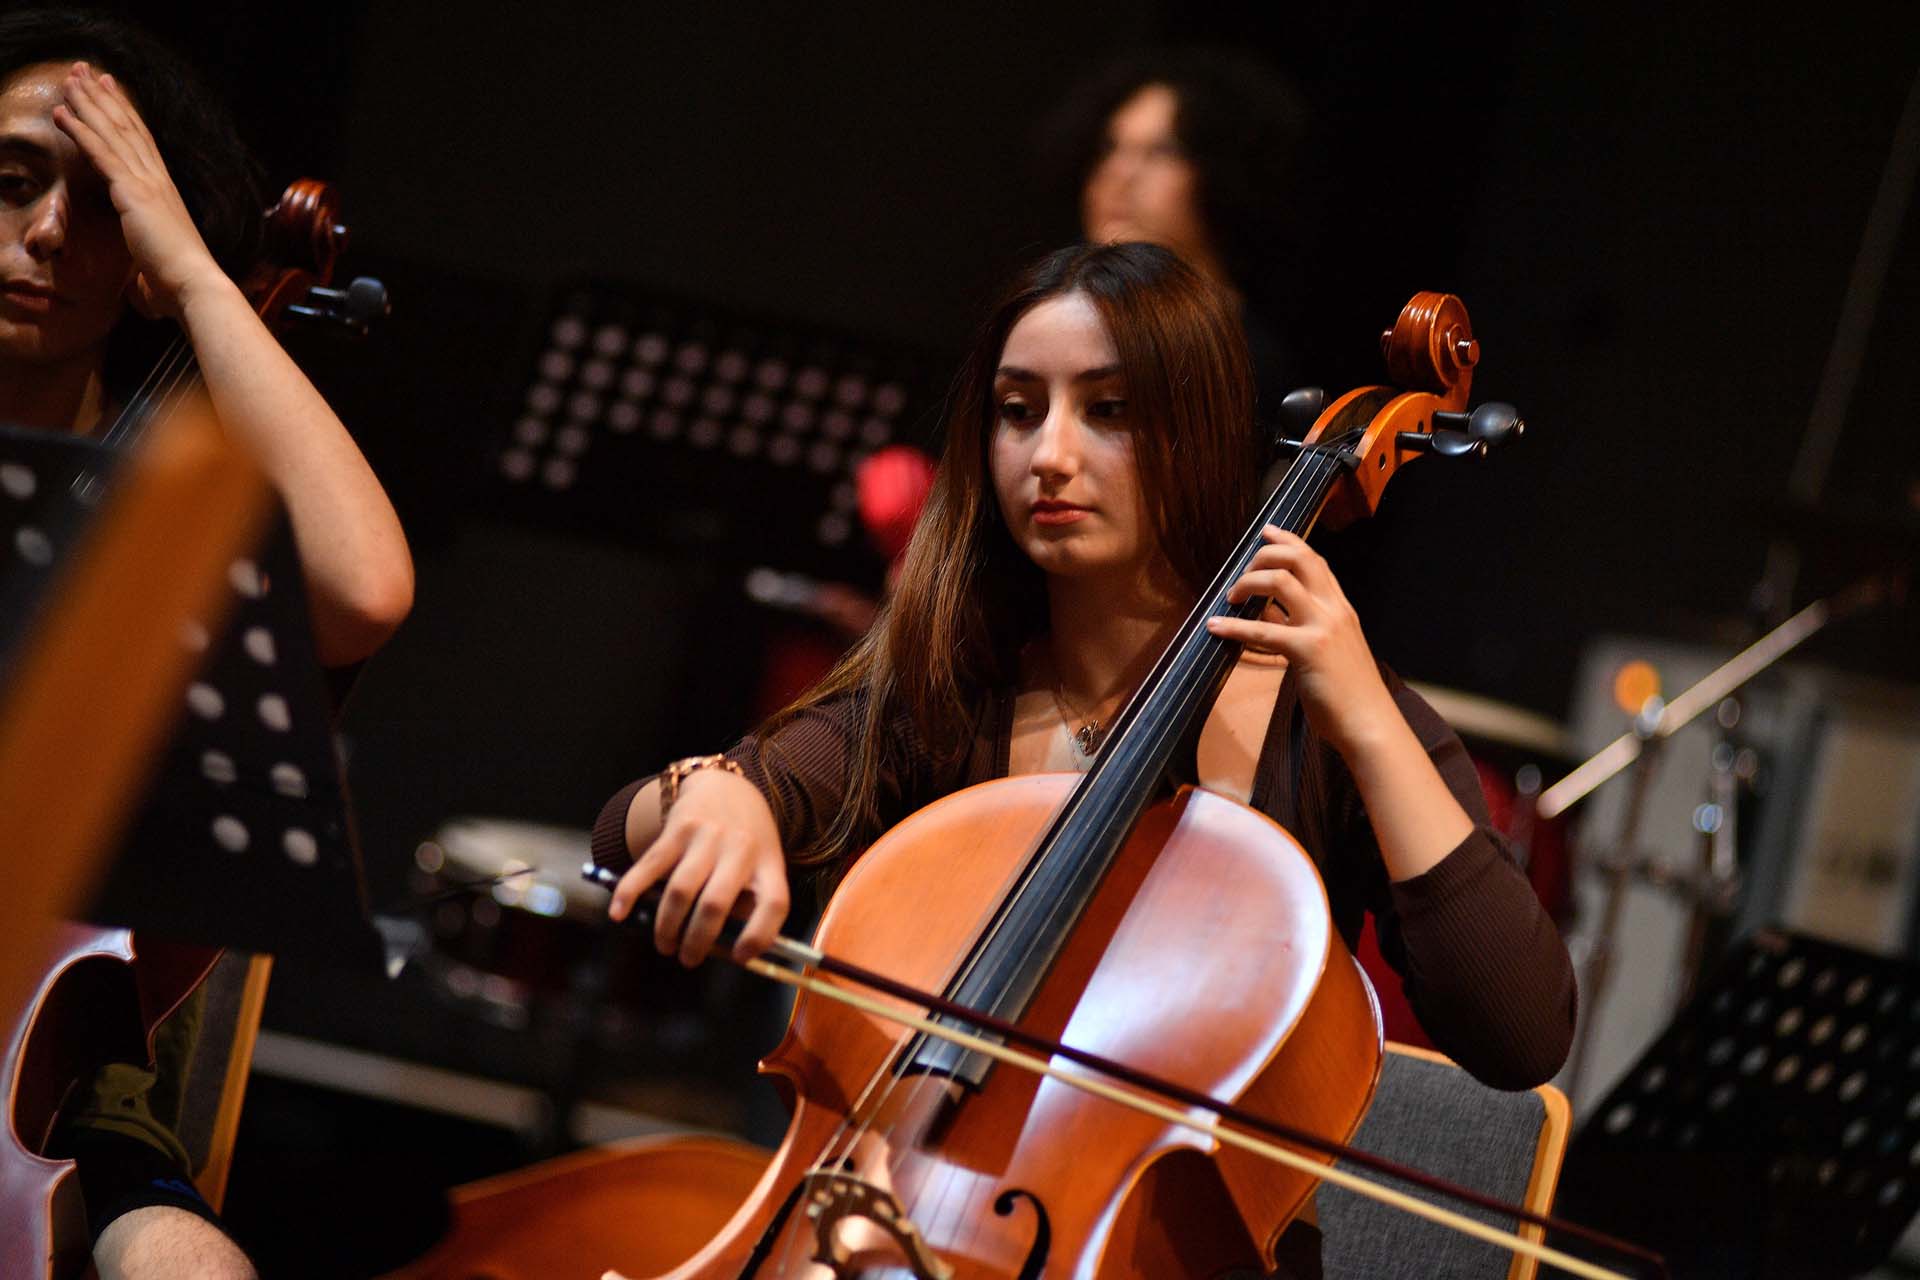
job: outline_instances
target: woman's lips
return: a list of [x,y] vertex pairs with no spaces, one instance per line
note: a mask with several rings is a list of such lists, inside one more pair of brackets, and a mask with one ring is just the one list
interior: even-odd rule
[[1043,525],[1063,525],[1075,522],[1090,514],[1089,509],[1072,504],[1052,502],[1037,502],[1031,505],[1030,513],[1033,523]]

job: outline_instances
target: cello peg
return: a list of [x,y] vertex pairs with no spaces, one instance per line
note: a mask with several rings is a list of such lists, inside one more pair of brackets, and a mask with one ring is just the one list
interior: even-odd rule
[[1398,432],[1396,439],[1401,447],[1412,452],[1429,453],[1446,458],[1473,457],[1484,457],[1489,449],[1487,443],[1460,431],[1437,429],[1430,433],[1411,431]]
[[1289,392],[1281,399],[1276,414],[1282,434],[1297,440],[1304,437],[1311,429],[1324,409],[1326,402],[1326,392],[1320,387],[1302,387]]
[[1469,414],[1445,411],[1436,412],[1433,416],[1436,434],[1445,429],[1460,432],[1491,447],[1498,447],[1524,434],[1525,425],[1514,406],[1503,402],[1488,402],[1477,407]]
[[1524,434],[1525,425],[1516,408],[1506,402],[1486,402],[1474,409],[1469,417],[1467,428],[1468,434],[1492,447],[1498,447]]

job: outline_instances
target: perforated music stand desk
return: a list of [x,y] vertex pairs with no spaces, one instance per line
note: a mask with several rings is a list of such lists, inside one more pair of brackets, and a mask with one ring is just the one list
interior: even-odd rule
[[1667,1254],[1676,1275],[1792,1276],[1855,1275],[1884,1259],[1920,1204],[1920,968],[1795,933],[1765,929],[1737,943],[1716,975],[1614,1087],[1577,1136],[1568,1157],[1560,1203],[1568,1216],[1609,1228]]
[[[350,964],[379,965],[380,942],[367,917],[361,868],[331,728],[332,700],[314,651],[302,579],[284,519],[276,517],[255,556],[234,561],[228,573],[230,612],[219,630],[194,622],[182,627],[181,644],[205,654],[170,738],[89,916],[97,922],[135,927],[158,935],[264,953],[312,955]],[[93,506],[85,476],[111,477],[114,454],[91,440],[0,426],[0,677],[41,601],[57,581],[65,554],[84,532]],[[75,713],[112,716],[112,707],[89,707]]]

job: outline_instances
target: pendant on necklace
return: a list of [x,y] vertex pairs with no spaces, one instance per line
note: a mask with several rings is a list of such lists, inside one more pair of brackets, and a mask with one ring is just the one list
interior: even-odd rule
[[1072,732],[1070,739],[1077,753],[1083,757],[1090,759],[1096,755],[1104,739],[1103,727],[1098,720],[1091,720]]

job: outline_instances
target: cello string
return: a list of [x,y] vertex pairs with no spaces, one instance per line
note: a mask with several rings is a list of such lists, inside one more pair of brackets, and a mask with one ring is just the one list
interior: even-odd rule
[[183,359],[191,360],[191,349],[183,332],[176,332],[159,360],[155,363],[102,438],[103,444],[118,444],[135,436],[148,417],[148,406],[156,395],[156,390],[178,378]]
[[[162,381],[177,378],[181,355],[184,350],[190,363],[191,355],[183,334],[177,332],[161,358],[151,367],[140,385],[121,408],[98,443],[107,448],[117,447],[135,437],[146,420],[146,405],[151,399],[155,387]],[[74,477],[69,486],[70,492],[87,498],[97,491],[100,481],[100,469],[90,465],[82,468]]]
[[114,420],[102,437],[103,443],[112,443],[118,440],[129,427],[130,420],[137,414],[140,403],[177,357],[182,336],[176,333],[162,352],[161,357],[150,366],[142,381],[116,415]]
[[[1201,1109],[1244,1131],[1325,1157],[1345,1160],[1427,1192],[1532,1226],[1583,1240],[1617,1256],[1645,1262],[1664,1278],[1668,1271],[1660,1255],[1604,1233],[1513,1204],[1321,1136],[1305,1132],[1159,1076],[1050,1039],[981,1010],[966,1007],[790,938],[777,935],[768,950],[752,961],[729,961],[760,976],[812,992],[898,1024],[917,1025],[917,1015],[900,1012],[896,1005],[925,1008],[975,1029],[971,1034],[937,1026],[928,1034],[960,1043],[965,1035],[992,1034],[999,1042],[988,1047],[1003,1049],[1008,1042],[1032,1054],[1060,1057],[1135,1091],[1133,1095]],[[596,867],[585,872],[587,878],[609,889],[616,878]],[[824,981],[820,975],[839,980],[839,985]]]
[[[1219,606],[1228,587],[1244,572],[1244,567],[1262,543],[1261,530],[1277,520],[1285,526],[1303,517],[1314,498],[1310,491],[1325,475],[1308,473],[1310,469],[1290,468],[1274,495],[1261,504],[1261,517],[1271,510],[1274,516],[1257,520],[1241,538],[1207,590],[1200,596],[1168,648],[1168,654],[1178,652]],[[1091,782],[1114,755],[1117,743],[1137,737],[1132,704],[1123,712],[1116,732],[1103,747],[1086,783],[1075,789],[1056,824],[1069,820],[1090,800]],[[1065,905],[1056,893],[1048,902],[1044,924],[1056,924]],[[985,942],[989,945],[1011,914],[1003,912],[990,929]],[[1031,879],[1014,891],[1015,897],[1028,892],[1038,892]],[[1151,675],[1134,697],[1137,702],[1147,688],[1161,684]],[[985,946],[976,948],[968,966],[970,970],[985,952]],[[1046,851],[1038,852],[1036,859],[1044,857]]]
[[[1196,1132],[1433,1222],[1594,1280],[1630,1280],[1623,1275],[1376,1183],[1331,1164],[1323,1164],[1234,1127],[1198,1119],[1166,1103],[1086,1075],[1071,1075],[1036,1056],[1008,1048],[1002,1043],[902,1013],[873,998],[820,980],[811,973],[793,971],[760,958],[743,965],[763,977],[843,1002],[883,1018],[902,1022],[926,1034],[951,1041],[1016,1068],[1029,1071]],[[1606,1243],[1617,1252],[1657,1263],[1665,1276],[1664,1261],[1644,1250],[1611,1239]],[[1570,1230],[1572,1223],[1552,1223],[1559,1230]]]
[[[1243,534],[1232,555],[1207,590],[1201,595],[1169,646],[1169,653],[1177,649],[1200,624],[1200,619],[1212,611],[1224,589],[1238,574],[1238,564],[1250,554],[1249,543],[1257,544],[1262,521]],[[1117,732],[1105,743],[1088,776],[1089,782],[1100,775],[1103,766],[1112,758],[1115,743],[1127,738],[1133,722],[1130,705],[1121,714]],[[1008,914],[1003,912],[993,923],[958,977],[962,981],[971,976],[988,948],[1006,926]],[[1277,492],[1278,505],[1284,508],[1297,498],[1305,498],[1304,487],[1295,483],[1296,470],[1290,469],[1280,488],[1288,492]],[[1084,783],[1075,790],[1056,822],[1070,818],[1083,806],[1092,787]],[[1034,890],[1030,879],[1012,891],[1015,897]],[[1151,674],[1134,696],[1136,702],[1145,690],[1156,683]],[[1276,499],[1269,499],[1262,507],[1275,505]],[[1289,512],[1285,519],[1295,518],[1298,512]]]
[[151,393],[150,421],[170,411],[188,391],[202,384],[201,369],[195,352],[183,340],[180,358],[168,381]]
[[[1260,504],[1259,518],[1238,541],[1233,552],[1194,607],[1169,650],[1181,649],[1192,631],[1219,606],[1226,588],[1244,572],[1245,566],[1262,542],[1261,531],[1276,519],[1288,526],[1303,516],[1314,499],[1311,491],[1325,475],[1325,466],[1316,464],[1305,467],[1290,467],[1275,492]],[[904,1206],[916,1221],[925,1221],[928,1228],[951,1217],[966,1222],[965,1206],[974,1193],[969,1189],[960,1196],[961,1204],[949,1212],[953,1189],[962,1182],[959,1171],[950,1169],[938,1186],[930,1214],[921,1207],[926,1198],[924,1191],[915,1195],[915,1204]],[[980,966],[995,940],[1007,927],[1013,913],[1004,909],[998,913],[950,985],[965,981]],[[1026,875],[1010,894],[1009,904],[1041,891],[1038,874]],[[1042,925],[1055,925],[1068,906],[1056,892],[1046,902]],[[920,1072],[908,1102],[917,1101],[922,1090],[929,1088],[934,1072]],[[1090,784],[1081,784],[1068,804],[1069,811],[1091,790]],[[1120,736],[1124,735],[1131,723],[1123,713]],[[1034,865],[1047,856],[1047,849],[1035,852]],[[1323,452],[1310,445],[1302,453]],[[907,1037],[906,1045],[914,1044],[918,1037]],[[888,1097],[896,1086],[889,1085]]]
[[[1292,529],[1318,501],[1314,491],[1335,463],[1318,462],[1289,470],[1274,494],[1260,504],[1259,517],[1244,535],[1169,647],[1170,652],[1186,647],[1192,632],[1203,624],[1203,618],[1217,611],[1230,584],[1238,579],[1263,542],[1263,529],[1273,522]],[[973,1180],[968,1178],[957,1205],[952,1203],[952,1187],[961,1181],[960,1172],[950,1169],[930,1212],[917,1203],[908,1206],[910,1215],[930,1232],[952,1220],[962,1225],[973,1222],[976,1235],[981,1230],[979,1217],[969,1217],[970,1201],[976,1197]],[[1043,928],[1057,923],[1069,904],[1056,892],[1044,902]],[[1013,897],[1043,892],[1037,874],[1015,889]],[[1003,910],[988,931],[987,946],[1012,916]],[[1134,722],[1123,717],[1116,739],[1125,735]],[[976,947],[969,970],[979,963],[987,947]],[[1077,791],[1067,807],[1074,808],[1073,801],[1084,801],[1090,787]]]
[[[1316,465],[1300,471],[1301,483],[1293,483],[1296,469],[1291,469],[1281,487],[1262,505],[1262,517],[1245,533],[1209,588],[1198,601],[1168,649],[1169,656],[1189,646],[1190,638],[1200,631],[1206,617],[1218,612],[1228,587],[1236,581],[1264,541],[1261,534],[1266,525],[1277,522],[1288,527],[1311,513],[1319,498],[1311,491],[1327,477],[1329,466]],[[1136,727],[1138,718],[1131,705],[1123,715],[1117,731],[1093,769],[1098,774],[1120,741],[1133,742],[1141,731]],[[1172,688],[1174,697],[1181,696],[1180,684],[1199,679],[1199,673],[1191,667],[1186,672],[1168,670],[1163,681],[1151,677],[1142,685]],[[1090,802],[1091,787],[1076,791],[1066,807],[1071,812]],[[1056,924],[1065,905],[1056,894],[1049,902],[1046,923]],[[1184,726],[1162,725],[1163,735],[1184,732]],[[1223,647],[1230,642],[1212,640]],[[1161,664],[1171,668],[1170,658]]]
[[138,432],[138,425],[145,418],[157,388],[175,376],[180,359],[186,350],[186,335],[176,334],[158,360],[129,398],[104,438],[105,443],[120,443]]

